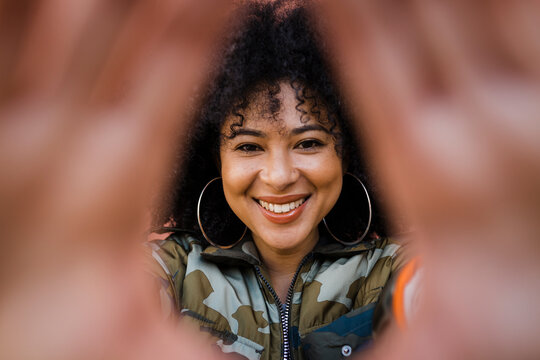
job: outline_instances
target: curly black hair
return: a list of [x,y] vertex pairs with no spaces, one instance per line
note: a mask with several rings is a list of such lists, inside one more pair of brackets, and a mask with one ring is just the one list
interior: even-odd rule
[[[236,117],[227,136],[235,136],[235,130],[242,126],[244,119],[242,113],[250,103],[254,94],[263,92],[269,101],[265,110],[275,115],[281,108],[278,96],[281,81],[289,82],[295,93],[298,103],[296,108],[304,117],[307,113],[303,105],[308,99],[311,106],[308,110],[330,129],[336,143],[336,150],[341,157],[347,171],[363,181],[370,193],[374,193],[352,126],[351,117],[347,114],[342,97],[331,75],[327,53],[306,7],[297,2],[292,7],[290,1],[271,2],[249,2],[242,5],[243,23],[226,38],[226,46],[219,52],[211,82],[204,92],[188,136],[188,145],[178,157],[179,167],[175,170],[173,183],[154,219],[154,225],[168,224],[174,227],[190,231],[200,232],[196,214],[199,195],[206,184],[212,179],[220,176],[219,148],[223,135],[221,131],[227,116]],[[335,227],[345,229],[346,235],[353,238],[362,233],[366,226],[367,209],[362,215],[352,208],[361,208],[356,201],[366,202],[364,193],[361,200],[343,194],[338,201],[341,206],[333,209],[330,215]],[[213,201],[213,214],[203,214],[205,230],[214,234],[234,226],[239,222],[223,199]],[[385,231],[384,219],[375,202],[373,207],[374,215],[371,226],[372,234],[384,235]],[[237,231],[242,231],[243,225],[239,224]],[[323,105],[326,111],[319,111]],[[220,196],[214,193],[210,198]],[[225,238],[231,234],[221,234]]]

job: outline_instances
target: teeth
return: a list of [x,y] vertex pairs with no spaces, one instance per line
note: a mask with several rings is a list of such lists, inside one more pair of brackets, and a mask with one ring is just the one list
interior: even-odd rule
[[305,198],[292,202],[283,204],[276,204],[265,202],[267,201],[258,200],[259,204],[265,209],[278,214],[282,213],[286,213],[293,210],[301,205],[305,200]]

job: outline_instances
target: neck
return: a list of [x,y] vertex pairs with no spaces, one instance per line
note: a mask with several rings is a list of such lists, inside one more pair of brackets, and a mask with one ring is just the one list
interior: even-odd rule
[[284,249],[271,247],[265,242],[254,235],[253,238],[258,249],[261,260],[270,277],[269,281],[276,292],[281,301],[285,302],[290,284],[295,273],[301,261],[307,254],[313,250],[319,238],[317,229],[297,247]]

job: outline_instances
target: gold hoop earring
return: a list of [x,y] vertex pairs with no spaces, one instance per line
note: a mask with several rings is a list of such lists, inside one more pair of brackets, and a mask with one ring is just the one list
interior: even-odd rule
[[[245,235],[247,231],[247,227],[242,223],[244,227],[242,234],[239,239],[231,244],[223,245],[211,240],[209,236],[205,230],[202,224],[201,215],[201,207],[203,196],[205,192],[209,187],[213,183],[218,180],[223,179],[220,177],[216,177],[208,182],[204,187],[199,197],[197,205],[197,218],[199,227],[204,238],[212,245],[219,248],[223,249],[227,249],[233,247],[241,241]],[[237,220],[241,222],[227,205],[227,207],[230,211],[230,212]],[[220,223],[227,223],[227,221],[224,222],[220,221]]]
[[[359,229],[355,229],[358,219],[352,210],[358,207],[357,194],[353,194],[349,195],[344,193],[346,176],[343,177],[343,184],[342,191],[334,208],[323,219],[323,223],[326,229],[333,239],[346,246],[354,245],[362,241],[368,233],[372,219],[372,206],[370,197],[366,187],[360,179],[354,175],[348,172],[344,175],[349,175],[353,180],[353,184],[360,184],[362,190],[359,192],[364,194],[367,201],[367,207],[368,211],[367,222],[365,222],[365,228],[362,233],[362,227]],[[341,225],[339,227],[344,229],[342,234],[338,234],[337,230],[332,231],[330,228],[332,224],[329,225],[328,217]],[[340,200],[345,203],[346,208],[344,212],[335,211],[336,207],[339,208]],[[351,213],[353,217],[352,220],[348,220],[341,215],[344,213]],[[353,229],[347,233],[349,227]],[[334,212],[338,213],[335,215],[331,214]]]

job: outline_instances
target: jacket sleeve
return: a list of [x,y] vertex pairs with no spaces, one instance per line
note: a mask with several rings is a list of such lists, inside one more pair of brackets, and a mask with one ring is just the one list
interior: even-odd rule
[[401,329],[405,329],[408,320],[413,314],[416,308],[416,301],[421,285],[421,268],[419,258],[411,255],[409,246],[407,246],[407,241],[404,241],[397,255],[393,260],[392,269],[392,274],[381,295],[374,313],[373,324],[374,335],[376,336],[384,331],[384,329],[392,323],[396,323]]
[[146,248],[147,268],[157,283],[159,295],[162,311],[165,317],[170,317],[181,310],[181,296],[186,269],[187,253],[184,247],[170,239],[152,241],[148,242]]

